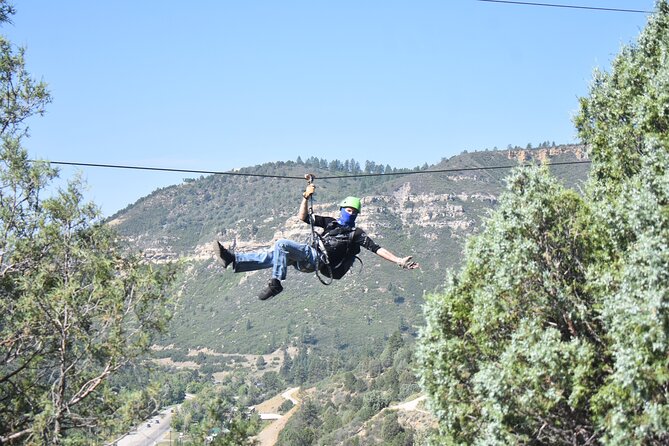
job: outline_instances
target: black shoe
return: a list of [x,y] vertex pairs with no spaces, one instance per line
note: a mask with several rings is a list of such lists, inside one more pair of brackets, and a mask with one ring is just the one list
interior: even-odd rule
[[217,261],[226,269],[230,264],[234,264],[235,258],[234,254],[230,251],[226,249],[216,240],[213,243],[213,250]]
[[261,292],[258,296],[260,300],[266,300],[277,295],[283,291],[283,288],[280,281],[274,278],[269,281],[267,288]]

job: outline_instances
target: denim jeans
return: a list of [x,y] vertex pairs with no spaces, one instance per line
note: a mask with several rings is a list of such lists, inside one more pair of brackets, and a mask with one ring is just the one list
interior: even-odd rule
[[317,255],[315,249],[308,244],[300,243],[286,239],[280,239],[275,244],[273,248],[261,251],[248,253],[235,253],[235,272],[244,272],[262,269],[272,268],[272,277],[281,280],[286,279],[287,267],[291,265],[300,271],[309,272],[313,272],[315,269]]

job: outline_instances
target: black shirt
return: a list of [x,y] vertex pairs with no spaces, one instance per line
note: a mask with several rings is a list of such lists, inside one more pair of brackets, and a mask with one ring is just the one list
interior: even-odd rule
[[329,244],[328,241],[329,236],[345,231],[347,227],[340,225],[336,219],[331,217],[314,215],[314,225],[325,229],[322,234],[325,243],[331,265],[334,267],[343,263],[349,257],[355,257],[360,251],[361,246],[375,254],[381,247],[370,238],[365,231],[359,228],[355,228],[352,235],[348,230],[350,243],[335,243]]

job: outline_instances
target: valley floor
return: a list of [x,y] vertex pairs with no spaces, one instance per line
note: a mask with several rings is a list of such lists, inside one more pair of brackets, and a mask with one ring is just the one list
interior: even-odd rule
[[[301,401],[299,398],[300,387],[288,389],[281,394],[254,407],[263,420],[274,420],[256,436],[259,446],[274,446],[278,440],[279,435],[290,419],[299,408]],[[413,399],[390,407],[386,410],[395,410],[406,413],[412,412],[416,412],[427,415],[428,424],[432,424],[432,416],[425,410],[419,406],[421,402],[425,401],[427,397],[423,394]],[[286,400],[291,400],[294,405],[286,414],[282,415],[277,414],[279,406]],[[364,435],[364,431],[358,433]],[[420,421],[424,423],[425,419]]]

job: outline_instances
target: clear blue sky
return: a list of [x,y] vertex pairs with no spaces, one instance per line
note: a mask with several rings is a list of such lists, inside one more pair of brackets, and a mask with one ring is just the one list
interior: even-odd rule
[[[577,141],[572,121],[580,96],[586,96],[594,67],[607,70],[623,44],[634,42],[648,17],[644,14],[597,11],[480,2],[475,0],[281,0],[191,0],[37,1],[13,0],[18,13],[0,31],[25,49],[30,74],[48,83],[53,99],[45,116],[30,120],[31,136],[25,143],[32,157],[50,160],[222,171],[269,162],[309,158],[370,160],[400,168],[434,163],[463,151],[550,141],[568,143]],[[108,216],[159,187],[175,184],[190,175],[87,168],[62,168],[61,177],[68,178],[80,170],[89,185],[88,195]],[[554,0],[547,3],[653,10],[654,0]]]

